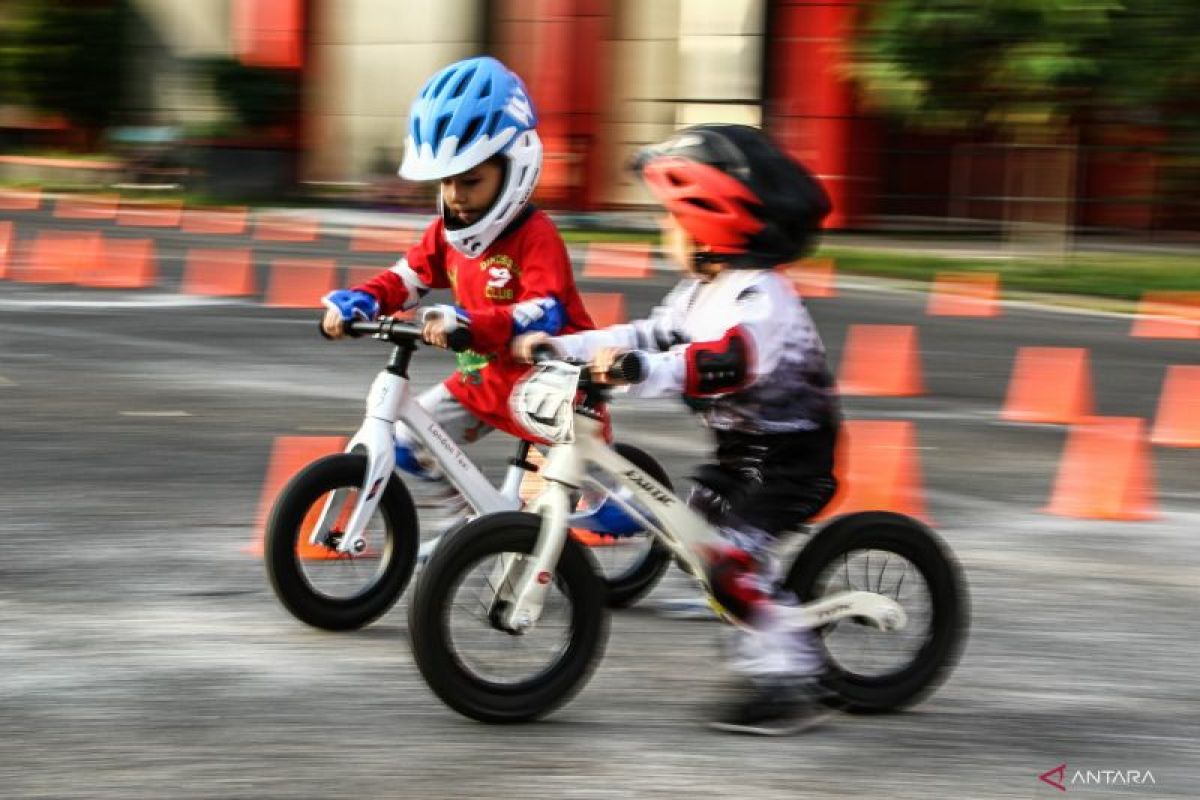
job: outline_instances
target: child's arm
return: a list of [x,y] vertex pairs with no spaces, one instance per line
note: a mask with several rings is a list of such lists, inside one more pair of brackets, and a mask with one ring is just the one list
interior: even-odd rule
[[794,302],[794,298],[783,296],[778,284],[766,279],[747,287],[733,300],[725,334],[718,339],[677,345],[662,353],[642,353],[644,380],[630,388],[631,396],[650,397],[678,394],[697,399],[708,399],[744,390],[773,372],[792,336],[779,319],[785,302]]
[[430,290],[436,288],[449,288],[450,284],[444,268],[443,240],[440,221],[430,225],[420,241],[392,266],[353,290],[367,292],[378,301],[381,313],[387,315],[415,307]]
[[647,318],[592,331],[587,331],[554,338],[552,345],[566,358],[575,361],[588,362],[602,349],[638,350],[648,353],[665,351],[684,340],[679,330],[681,316],[687,300],[696,285],[694,280],[686,280],[677,285],[650,313]]

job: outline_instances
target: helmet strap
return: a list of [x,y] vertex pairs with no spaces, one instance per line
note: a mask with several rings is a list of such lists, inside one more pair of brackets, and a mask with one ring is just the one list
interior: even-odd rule
[[696,249],[692,254],[692,270],[705,282],[713,279],[722,270],[714,268],[717,264],[725,264],[729,258],[727,254],[716,253],[709,251]]

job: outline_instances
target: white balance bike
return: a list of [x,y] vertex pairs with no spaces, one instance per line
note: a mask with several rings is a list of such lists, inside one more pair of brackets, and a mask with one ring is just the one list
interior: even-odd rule
[[[519,510],[522,479],[539,468],[530,461],[530,443],[520,440],[501,486],[497,489],[427,413],[409,390],[408,365],[421,340],[421,329],[392,319],[345,322],[346,331],[353,336],[371,336],[395,345],[388,364],[370,387],[365,420],[344,451],[310,462],[289,481],[276,500],[265,532],[264,555],[269,582],[281,603],[299,620],[326,630],[350,630],[368,624],[389,610],[402,594],[417,565],[419,548],[428,551],[436,542],[422,542],[413,498],[396,470],[395,423],[403,422],[477,514]],[[607,603],[615,607],[633,604],[653,587],[670,563],[670,553],[608,498],[595,492],[572,498],[576,505],[588,507],[571,515],[571,528],[600,537],[602,555],[596,562]],[[669,485],[665,471],[645,451],[619,442],[611,448],[663,484]],[[470,340],[453,336],[460,349]]]
[[[426,682],[440,699],[457,712],[480,721],[502,723],[534,720],[566,702],[585,685],[604,648],[608,630],[604,588],[588,551],[569,536],[571,496],[588,485],[606,491],[664,544],[686,571],[698,580],[719,612],[706,578],[704,549],[721,542],[716,531],[654,475],[603,444],[601,423],[592,409],[608,394],[580,368],[542,352],[535,372],[513,392],[513,405],[523,425],[553,443],[542,471],[546,489],[522,510],[493,513],[471,521],[435,551],[419,578],[409,605],[409,628],[414,658]],[[780,582],[800,603],[787,611],[795,623],[816,630],[829,666],[821,680],[832,701],[849,710],[879,711],[903,708],[926,696],[951,670],[963,642],[968,615],[964,581],[945,543],[922,523],[894,512],[864,512],[840,517],[811,535]],[[609,374],[637,379],[638,361],[622,358]],[[582,405],[572,404],[579,388],[586,393]]]

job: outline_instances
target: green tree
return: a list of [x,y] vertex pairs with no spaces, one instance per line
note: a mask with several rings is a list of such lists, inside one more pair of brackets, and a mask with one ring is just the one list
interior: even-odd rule
[[1021,144],[1072,141],[1079,125],[1120,125],[1160,131],[1166,136],[1164,165],[1176,168],[1175,186],[1193,194],[1197,181],[1179,175],[1200,174],[1200,105],[1194,100],[1200,87],[1200,3],[1190,0],[878,0],[866,5],[850,68],[868,104],[898,117],[915,127],[990,132],[997,138]]
[[1087,100],[1087,87],[1101,74],[1101,45],[1110,38],[1113,14],[1120,6],[1113,0],[989,0],[882,0],[870,6],[853,54],[852,72],[864,88],[866,100],[919,126],[943,129],[989,128],[1022,138],[1068,126],[1079,104]]
[[24,1],[10,6],[6,11],[7,21],[3,49],[4,65],[9,77],[4,88],[9,97],[17,98],[42,111],[60,114],[84,133],[89,150],[95,147],[104,128],[111,124],[121,105],[127,49],[127,6],[125,0],[73,0],[69,2]]

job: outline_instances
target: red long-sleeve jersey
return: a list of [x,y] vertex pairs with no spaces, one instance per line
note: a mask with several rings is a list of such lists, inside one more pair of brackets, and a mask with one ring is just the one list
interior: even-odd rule
[[384,315],[411,308],[431,289],[452,288],[455,303],[469,315],[473,350],[458,355],[458,369],[444,385],[474,415],[491,426],[529,440],[530,436],[512,419],[508,401],[514,385],[529,369],[511,358],[508,346],[513,334],[513,314],[531,301],[552,297],[561,304],[565,320],[561,333],[572,333],[595,328],[576,287],[567,250],[554,224],[544,212],[530,208],[478,258],[467,257],[445,242],[441,217],[431,223],[420,240],[397,264],[356,288],[375,296]]

